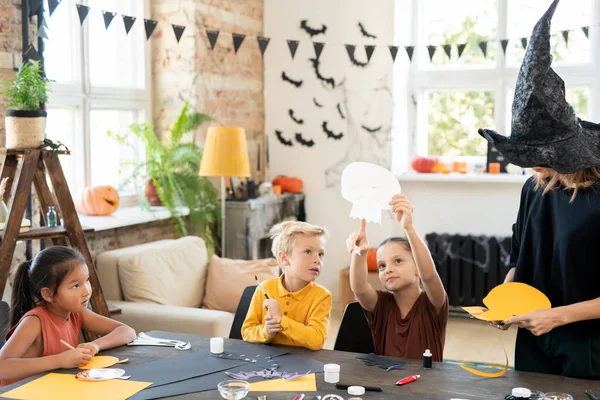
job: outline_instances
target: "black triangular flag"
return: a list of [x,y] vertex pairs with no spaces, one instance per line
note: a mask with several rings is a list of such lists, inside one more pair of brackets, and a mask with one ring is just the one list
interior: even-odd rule
[[582,27],[582,31],[583,31],[587,39],[588,38],[589,40],[589,26],[584,26],[586,27]]
[[388,46],[390,51],[392,57],[394,63],[398,52],[399,47],[397,46],[390,46],[392,45]]
[[412,59],[414,52],[414,46],[405,46],[405,49],[407,54],[409,58],[409,61],[412,61]]
[[102,11],[104,20],[105,28],[107,30],[116,14],[117,13],[105,11],[104,10]]
[[43,38],[47,40],[49,39],[47,35],[46,30],[42,25],[38,30],[38,37]]
[[428,45],[427,47],[431,62],[432,60],[433,62],[433,57],[436,51],[437,47],[433,45]]
[[319,59],[320,56],[324,47],[324,43],[320,42],[313,42],[313,46],[315,53],[316,59]]
[[150,38],[153,32],[156,27],[157,23],[157,21],[152,20],[148,19],[144,19],[145,33],[146,31],[147,40]]
[[299,41],[297,40],[287,40],[288,47],[291,55],[292,59],[294,59],[295,54],[297,50],[299,43]]
[[47,22],[45,18],[42,18],[42,26],[43,26],[47,29],[49,29]]
[[526,38],[521,38],[521,42],[523,49],[526,49],[528,41],[528,39]]
[[48,0],[49,11],[49,15],[52,16],[57,7],[60,3],[60,1],[58,0]]
[[127,15],[122,15],[126,32],[126,36],[128,34],[134,24],[136,20],[136,17],[126,16]]
[[466,47],[466,43],[462,43],[457,45],[458,54],[458,58],[460,58],[462,55]]
[[39,61],[41,62],[42,60],[41,56],[39,54],[35,48],[31,45],[29,47],[24,54],[24,60],[22,61],[26,62],[30,60]]
[[367,58],[367,62],[369,62],[375,49],[375,46],[373,45],[365,45],[365,50]]
[[503,51],[504,55],[506,55],[506,51],[509,40],[507,39],[503,39],[501,40],[501,44]]
[[234,49],[235,53],[237,54],[238,51],[246,36],[247,35],[242,34],[232,33]]
[[177,42],[178,44],[186,27],[184,26],[183,26],[172,24],[173,30],[174,31]]
[[218,30],[211,30],[207,29],[206,32],[209,42],[211,46],[211,50],[214,50],[220,31]]
[[451,59],[451,45],[447,44],[446,44],[442,46],[444,51],[449,59]]
[[568,45],[569,31],[567,30],[565,30],[561,32],[562,35],[566,45],[567,45],[568,48]]
[[345,44],[345,47],[347,51],[349,57],[352,61],[354,59],[355,47],[357,46],[349,44]]
[[485,59],[487,56],[487,45],[488,43],[484,41],[479,43],[479,47],[483,53]]
[[43,4],[43,0],[29,0],[29,17],[31,17],[37,14],[38,11]]
[[261,54],[263,57],[270,40],[270,38],[259,36],[258,35],[257,39]]
[[90,8],[90,7],[84,5],[78,4],[76,4],[78,14],[79,16],[81,26],[82,25],[86,18],[89,12]]

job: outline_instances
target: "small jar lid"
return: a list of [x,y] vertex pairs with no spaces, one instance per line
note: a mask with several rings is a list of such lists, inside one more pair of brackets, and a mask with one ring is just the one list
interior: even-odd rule
[[324,368],[324,372],[340,372],[340,365],[336,364],[325,364],[323,368]]
[[223,342],[225,340],[221,337],[214,337],[210,339],[210,342],[213,343]]
[[521,387],[517,387],[512,389],[512,396],[516,397],[517,398],[530,398],[531,394],[531,392],[529,389]]
[[365,388],[361,386],[349,386],[347,390],[349,395],[363,395],[365,392]]

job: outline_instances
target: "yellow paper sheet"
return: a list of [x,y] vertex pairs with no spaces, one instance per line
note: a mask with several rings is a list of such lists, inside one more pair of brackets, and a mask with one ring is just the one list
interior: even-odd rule
[[107,368],[113,366],[120,360],[116,357],[110,356],[96,356],[87,364],[78,368],[82,369],[103,368]]
[[316,378],[314,372],[301,378],[289,381],[285,381],[284,379],[274,379],[251,383],[249,391],[252,392],[314,392],[317,390],[316,385]]
[[482,307],[461,307],[474,317],[481,320],[492,321],[502,321],[513,316],[518,316],[526,314],[539,309],[551,308],[551,304],[547,296],[537,289],[524,283],[516,282],[511,282],[495,286],[483,300],[483,302],[487,309]]
[[503,344],[502,344],[505,355],[506,363],[505,361],[505,366],[503,370],[495,373],[492,373],[480,371],[470,367],[467,367],[461,364],[461,368],[475,375],[490,378],[497,378],[503,376],[508,370],[508,363],[509,363],[507,354]]
[[125,380],[114,380],[95,382],[78,381],[74,375],[50,373],[13,390],[0,395],[3,398],[35,400],[39,399],[48,400],[119,400],[128,398],[152,384],[151,382],[141,382]]

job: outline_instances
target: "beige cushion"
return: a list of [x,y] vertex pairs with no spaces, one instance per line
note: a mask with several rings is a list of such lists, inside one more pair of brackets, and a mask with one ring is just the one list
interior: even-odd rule
[[208,268],[208,275],[206,283],[206,292],[203,303],[203,307],[209,309],[225,311],[235,313],[238,304],[245,286],[256,285],[254,276],[256,275],[260,281],[279,276],[279,269],[276,260],[272,258],[259,260],[236,260],[223,258],[213,255]]
[[188,236],[174,241],[156,244],[141,251],[128,253],[120,257],[118,263],[119,277],[124,299],[131,302],[152,303],[167,305],[187,307],[199,307],[202,302],[206,277],[206,264],[207,256],[205,243],[200,237]]

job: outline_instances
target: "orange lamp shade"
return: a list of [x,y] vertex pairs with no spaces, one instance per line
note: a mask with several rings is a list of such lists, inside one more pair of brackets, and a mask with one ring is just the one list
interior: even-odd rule
[[250,168],[245,130],[237,127],[210,127],[208,131],[203,151],[199,175],[205,176],[229,176],[250,177]]

